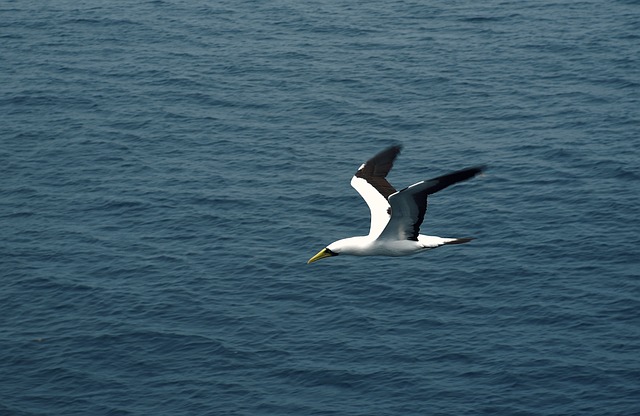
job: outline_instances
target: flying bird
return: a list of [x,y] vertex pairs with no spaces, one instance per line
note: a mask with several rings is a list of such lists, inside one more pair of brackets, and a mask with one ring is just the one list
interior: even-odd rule
[[359,256],[406,256],[438,247],[443,245],[467,243],[473,238],[446,238],[419,234],[427,208],[427,200],[428,196],[456,183],[472,178],[484,170],[485,166],[472,167],[427,180],[421,181],[398,191],[385,179],[392,166],[402,147],[397,144],[379,153],[360,166],[351,180],[351,184],[367,203],[371,214],[369,235],[346,238],[331,243],[310,259],[308,264],[324,258],[343,254]]

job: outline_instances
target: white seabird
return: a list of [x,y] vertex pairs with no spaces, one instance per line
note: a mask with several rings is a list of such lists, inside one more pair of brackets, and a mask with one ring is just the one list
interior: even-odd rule
[[371,214],[370,230],[368,235],[346,238],[333,242],[310,259],[308,264],[324,258],[344,254],[360,256],[406,256],[444,245],[467,243],[473,238],[447,238],[418,234],[426,212],[428,196],[453,184],[472,178],[484,170],[484,166],[472,167],[434,178],[416,183],[397,192],[385,178],[393,166],[394,161],[402,146],[392,146],[376,155],[361,166],[351,180],[351,184],[362,197],[369,207]]

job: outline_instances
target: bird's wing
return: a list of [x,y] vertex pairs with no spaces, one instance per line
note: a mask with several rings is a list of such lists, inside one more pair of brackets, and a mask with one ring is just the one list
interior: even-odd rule
[[351,185],[362,197],[369,207],[371,214],[371,222],[369,236],[376,238],[383,230],[389,221],[390,217],[390,206],[387,198],[396,192],[392,185],[385,179],[391,169],[394,161],[401,149],[401,146],[392,146],[374,156],[362,165],[351,179]]
[[483,171],[484,167],[480,166],[466,169],[458,171],[432,179],[419,182],[390,195],[388,199],[391,207],[391,218],[378,238],[392,240],[412,240],[417,241],[421,225],[423,221],[427,208],[427,196],[454,184],[471,178]]

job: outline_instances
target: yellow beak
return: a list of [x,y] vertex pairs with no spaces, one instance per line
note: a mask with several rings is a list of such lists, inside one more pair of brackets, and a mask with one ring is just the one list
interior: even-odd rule
[[310,259],[308,260],[307,264],[314,262],[323,258],[332,256],[331,252],[325,248],[323,249]]

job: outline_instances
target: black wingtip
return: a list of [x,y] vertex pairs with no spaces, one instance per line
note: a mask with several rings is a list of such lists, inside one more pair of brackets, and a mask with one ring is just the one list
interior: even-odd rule
[[395,160],[401,149],[401,145],[393,145],[378,153],[367,161],[365,164],[365,168],[371,168],[371,172],[363,172],[363,168],[355,175],[365,177],[370,175],[378,177],[385,177],[392,167]]
[[481,174],[487,170],[487,165],[483,164],[484,165],[479,165],[463,169],[457,172],[462,173],[464,173],[463,172],[471,177]]
[[395,144],[390,146],[376,154],[375,156],[370,159],[371,161],[375,160],[377,161],[381,159],[387,159],[391,158],[393,160],[400,153],[402,149],[402,145],[398,144]]
[[472,167],[464,169],[439,177],[438,179],[442,179],[446,183],[451,184],[462,181],[470,179],[483,172],[486,170],[486,165],[480,165],[478,166]]
[[457,171],[415,184],[405,189],[411,188],[417,185],[424,185],[419,189],[427,195],[433,194],[454,184],[473,178],[485,170],[486,166],[484,165],[468,168]]

